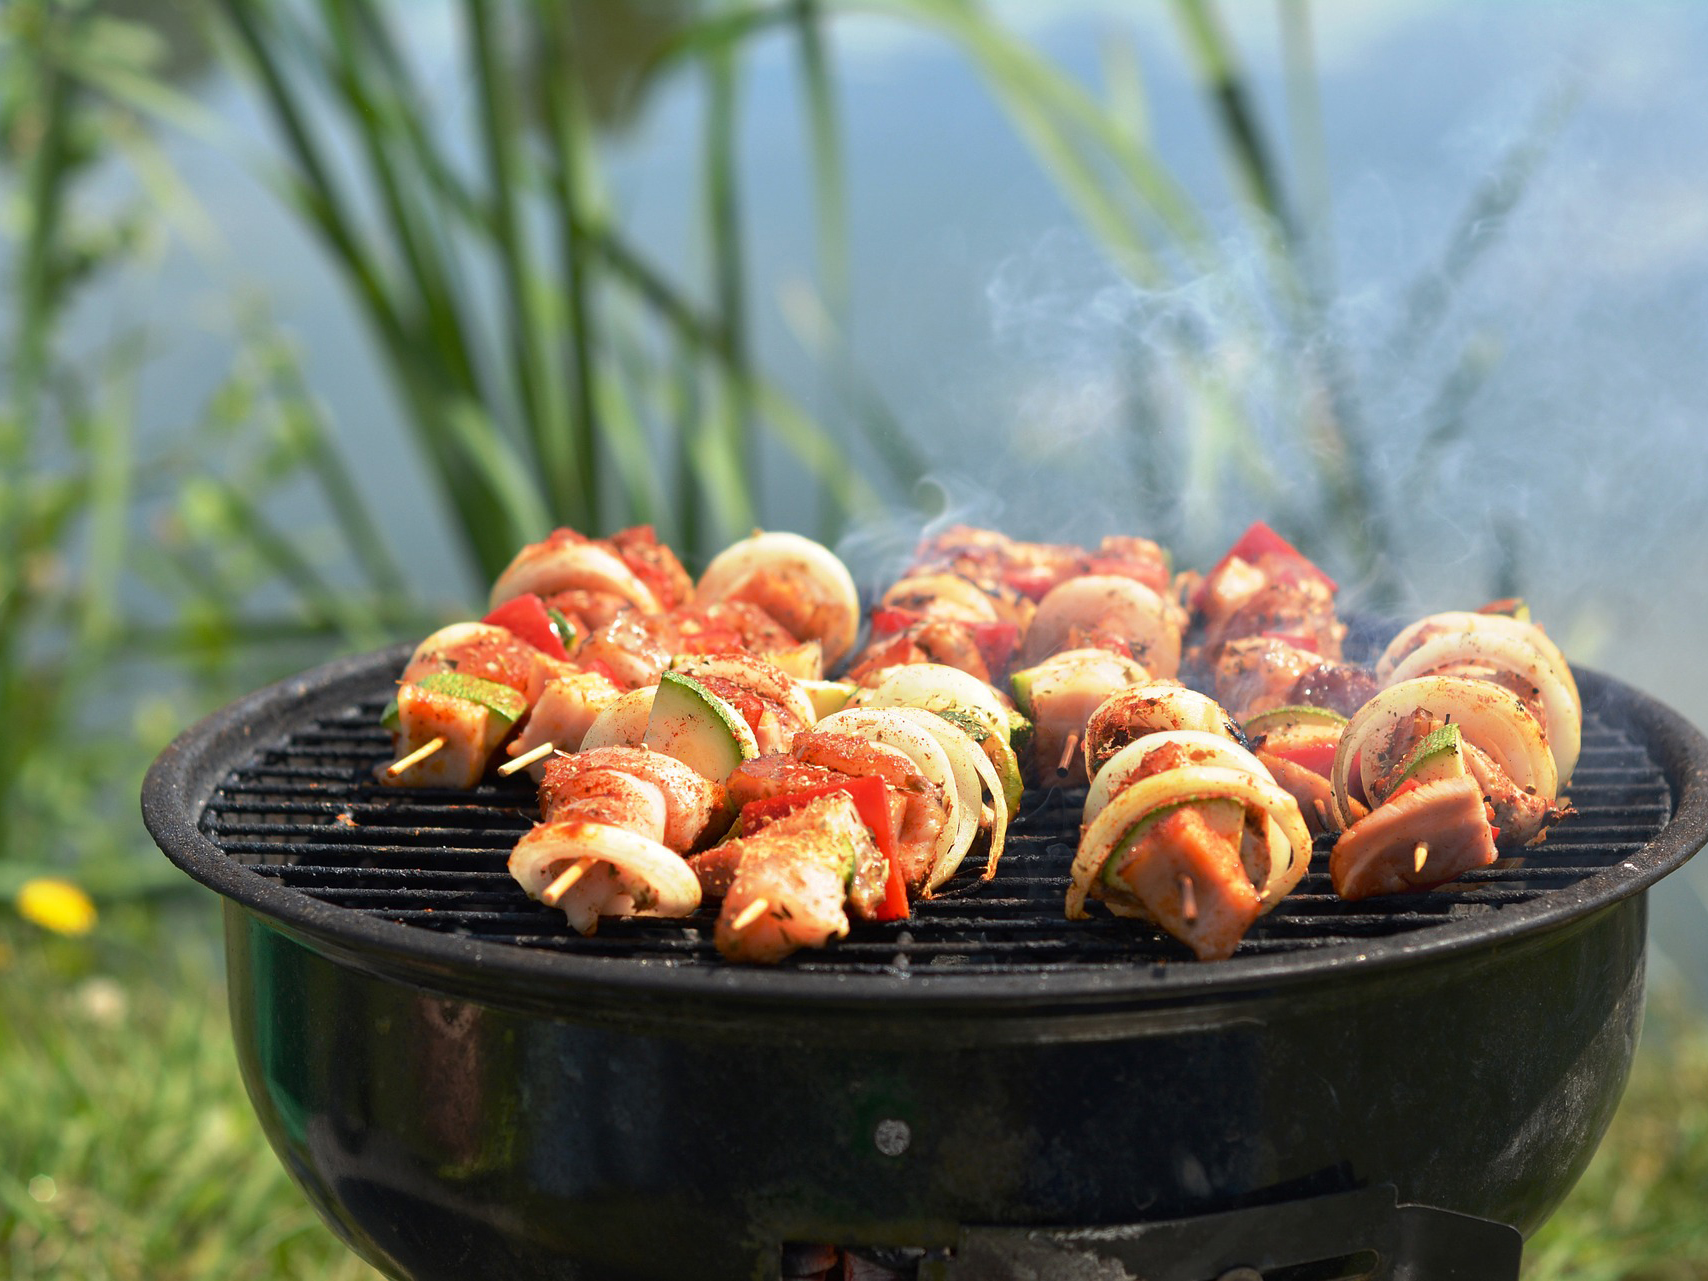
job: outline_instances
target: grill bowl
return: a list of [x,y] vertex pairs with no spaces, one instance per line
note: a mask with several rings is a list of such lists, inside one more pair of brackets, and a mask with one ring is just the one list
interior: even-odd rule
[[1334,901],[1320,852],[1302,888],[1226,962],[1196,965],[1173,942],[1113,920],[1071,926],[1059,919],[1075,798],[1034,810],[995,883],[956,885],[905,925],[860,927],[852,941],[771,969],[715,964],[708,923],[618,923],[583,941],[505,882],[502,861],[532,802],[522,785],[440,795],[377,788],[369,773],[388,745],[371,726],[406,649],[331,664],[243,700],[187,732],[158,760],[144,787],[144,818],[169,858],[224,896],[234,1032],[246,1083],[276,1151],[329,1221],[362,1255],[394,1276],[741,1277],[776,1275],[783,1241],[953,1248],[968,1225],[1097,1226],[1201,1215],[1393,1184],[1400,1199],[1534,1230],[1575,1182],[1610,1119],[1629,1068],[1641,1015],[1647,889],[1708,840],[1708,743],[1673,712],[1611,679],[1580,671],[1588,722],[1572,817],[1541,848],[1477,874],[1460,888],[1373,905]]

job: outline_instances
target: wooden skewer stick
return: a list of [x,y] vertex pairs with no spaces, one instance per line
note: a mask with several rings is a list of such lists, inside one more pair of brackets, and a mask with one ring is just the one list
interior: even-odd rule
[[581,858],[558,876],[553,881],[541,894],[541,901],[550,906],[556,906],[558,902],[592,867],[597,860],[590,858]]
[[1071,762],[1079,742],[1079,735],[1071,732],[1066,738],[1062,752],[1056,768],[1057,777],[1066,777],[1069,772]]
[[1180,891],[1182,903],[1182,917],[1186,924],[1190,925],[1195,923],[1198,916],[1194,884],[1190,875],[1180,874]]
[[1422,873],[1428,856],[1429,850],[1427,843],[1419,841],[1414,848],[1414,873]]
[[1325,804],[1320,798],[1315,798],[1313,802],[1315,813],[1325,831],[1332,827]]
[[386,770],[387,775],[395,777],[417,764],[427,759],[446,746],[448,740],[443,736],[436,736],[412,752],[389,765]]
[[550,755],[556,749],[551,741],[546,741],[498,767],[497,773],[502,776],[508,776]]
[[746,929],[764,915],[770,906],[766,898],[760,897],[749,902],[731,922],[731,929],[738,932]]

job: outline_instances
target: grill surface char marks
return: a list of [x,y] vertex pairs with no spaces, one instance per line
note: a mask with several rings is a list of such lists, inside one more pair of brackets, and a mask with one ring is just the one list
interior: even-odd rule
[[[341,908],[405,925],[541,949],[667,965],[722,964],[712,945],[713,904],[685,921],[606,920],[590,939],[573,933],[558,913],[529,900],[504,869],[507,852],[534,819],[534,790],[525,780],[486,783],[471,792],[385,789],[373,777],[374,767],[389,758],[389,738],[377,725],[383,699],[375,696],[305,723],[262,748],[220,782],[202,815],[202,831],[227,855],[280,885]],[[784,965],[806,972],[933,972],[951,969],[1025,973],[1190,960],[1190,951],[1156,931],[1100,913],[1089,922],[1066,922],[1061,907],[1084,787],[1031,796],[1014,826],[998,877],[987,883],[965,870],[938,899],[917,903],[911,920],[886,924],[860,923],[849,937],[823,951],[798,954]],[[1325,843],[1320,842],[1307,877],[1273,912],[1259,920],[1241,945],[1239,956],[1295,952],[1408,933],[1491,912],[1571,885],[1637,851],[1668,823],[1673,801],[1666,781],[1643,748],[1592,716],[1586,721],[1583,758],[1570,789],[1576,812],[1554,827],[1544,845],[1501,860],[1433,893],[1348,904],[1332,894]]]

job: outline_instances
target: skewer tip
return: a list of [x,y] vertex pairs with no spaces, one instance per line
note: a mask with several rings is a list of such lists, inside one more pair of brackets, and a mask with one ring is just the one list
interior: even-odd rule
[[447,739],[443,736],[436,736],[418,748],[390,764],[385,771],[388,776],[395,777],[432,756],[447,745]]
[[508,776],[550,755],[556,749],[552,741],[546,741],[527,751],[498,767],[497,773],[502,776]]
[[1414,848],[1414,873],[1422,873],[1428,856],[1429,850],[1427,843],[1419,841]]
[[765,914],[769,907],[768,901],[761,896],[749,902],[731,922],[731,929],[738,932],[745,930]]
[[1070,733],[1065,740],[1063,750],[1056,766],[1056,773],[1058,777],[1066,777],[1070,771],[1070,765],[1078,745],[1080,737],[1078,733]]
[[1186,924],[1190,925],[1195,923],[1198,914],[1193,880],[1189,875],[1181,874],[1180,879],[1180,891],[1182,903],[1182,917]]
[[559,900],[589,871],[595,860],[587,857],[578,860],[554,879],[541,894],[541,901],[550,906],[556,906]]

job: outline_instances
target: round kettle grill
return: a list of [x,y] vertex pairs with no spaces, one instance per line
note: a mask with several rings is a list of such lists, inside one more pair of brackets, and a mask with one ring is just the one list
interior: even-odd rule
[[858,925],[847,940],[769,968],[723,964],[711,946],[711,910],[684,921],[608,920],[588,939],[524,895],[503,870],[508,849],[533,820],[533,789],[515,781],[454,793],[380,787],[372,773],[391,745],[376,722],[408,647],[330,664],[241,700],[184,733],[153,765],[142,792],[145,822],[169,859],[223,896],[234,1034],[244,1079],[271,1142],[298,1184],[349,1245],[391,1277],[988,1279],[1142,1277],[1148,1281],[1517,1276],[1523,1242],[1573,1186],[1610,1120],[1627,1077],[1641,1019],[1648,889],[1708,842],[1708,741],[1674,712],[1614,679],[1580,670],[1587,722],[1570,815],[1542,843],[1431,893],[1346,904],[1332,894],[1321,847],[1304,882],[1223,962],[1201,964],[1166,936],[1108,916],[1074,924],[1061,915],[1083,789],[1028,797],[994,881],[962,875],[903,922]]

